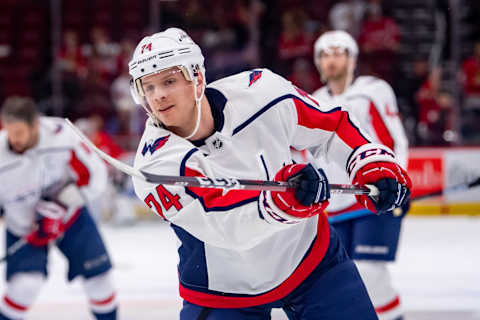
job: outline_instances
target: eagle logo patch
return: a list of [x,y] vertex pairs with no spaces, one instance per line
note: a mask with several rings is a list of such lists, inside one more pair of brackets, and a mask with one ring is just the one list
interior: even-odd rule
[[262,74],[262,71],[260,70],[254,70],[250,73],[249,78],[249,87],[253,85],[257,80],[261,78]]
[[146,142],[142,150],[142,154],[144,157],[149,150],[152,155],[153,155],[154,152],[162,147],[168,140],[170,136],[171,135],[166,135],[168,136],[164,136],[157,139],[152,143],[148,143]]

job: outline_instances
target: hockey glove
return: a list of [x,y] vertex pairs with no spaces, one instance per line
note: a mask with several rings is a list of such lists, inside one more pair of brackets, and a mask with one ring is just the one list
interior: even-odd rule
[[410,195],[411,181],[406,171],[396,164],[391,162],[372,162],[367,164],[358,170],[353,180],[353,184],[365,185],[370,184],[376,186],[379,191],[379,196],[373,197],[365,195],[356,196],[358,201],[369,210],[377,214],[382,214],[393,210],[394,208],[406,206]]
[[44,246],[58,238],[63,231],[63,218],[67,211],[61,206],[55,202],[40,200],[35,209],[39,216],[39,218],[36,229],[26,236],[26,242],[34,246]]
[[328,182],[327,178],[322,169],[317,169],[310,164],[289,164],[280,169],[275,176],[274,181],[294,181],[297,186],[295,190],[282,192],[271,191],[271,197],[275,205],[281,210],[291,216],[299,218],[305,218],[313,216],[322,212],[327,207],[330,194]]

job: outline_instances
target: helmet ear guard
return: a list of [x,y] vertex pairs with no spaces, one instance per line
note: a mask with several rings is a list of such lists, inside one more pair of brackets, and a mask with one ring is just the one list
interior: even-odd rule
[[[141,83],[141,79],[137,79],[135,83],[132,78],[130,81],[130,85],[129,87],[131,95],[134,101],[137,105],[141,105],[152,120],[156,120],[143,94],[143,89]],[[139,92],[140,90],[141,94]]]
[[[134,101],[137,105],[140,105],[144,103],[143,99],[139,94],[136,87],[137,85],[132,78],[131,80],[130,78],[130,83],[129,90],[130,88],[130,93]],[[140,81],[140,78],[139,80],[136,81]],[[139,89],[142,90],[144,89]]]

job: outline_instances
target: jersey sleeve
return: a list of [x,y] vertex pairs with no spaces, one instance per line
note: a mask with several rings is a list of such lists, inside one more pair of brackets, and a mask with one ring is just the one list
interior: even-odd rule
[[346,168],[347,161],[353,150],[363,145],[370,143],[370,138],[365,132],[361,130],[357,121],[345,110],[338,106],[330,106],[326,102],[315,99],[298,88],[299,95],[290,100],[290,105],[284,116],[292,121],[291,125],[292,135],[291,144],[295,149],[300,150],[308,149],[315,158],[323,157],[330,161],[338,163],[341,167]]
[[[137,178],[133,178],[134,187],[137,195],[145,204],[161,217],[182,228],[200,240],[214,246],[225,248],[234,248],[238,250],[251,248],[272,234],[290,226],[263,218],[259,208],[260,191],[244,190],[233,190],[225,191],[221,189],[165,185],[150,183]],[[161,133],[154,135],[160,137],[153,141],[146,139],[141,140],[135,161],[135,167],[142,171],[163,175],[222,177],[222,168],[206,157],[188,141],[177,136],[166,130],[155,128]]]
[[70,140],[71,150],[68,165],[68,169],[74,182],[88,202],[90,202],[96,199],[102,195],[106,188],[107,182],[107,169],[105,164],[102,159],[73,133],[69,127],[65,125],[63,129],[68,130],[67,135]]
[[356,118],[360,120],[360,124],[367,132],[371,136],[373,140],[384,145],[393,150],[397,158],[399,164],[406,169],[408,153],[408,142],[402,122],[399,113],[395,95],[392,88],[384,81],[378,79],[375,84],[368,88],[371,93],[369,96],[371,97],[363,108],[352,108]]
[[372,142],[370,137],[359,124],[354,115],[338,106],[329,106],[316,100],[296,87],[299,96],[294,96],[290,102],[290,107],[284,109],[284,117],[291,120],[291,146],[298,150],[308,149],[315,158],[323,157],[328,161],[332,161],[345,169],[351,182],[360,168],[371,162],[381,161],[399,163],[393,151],[384,145]]

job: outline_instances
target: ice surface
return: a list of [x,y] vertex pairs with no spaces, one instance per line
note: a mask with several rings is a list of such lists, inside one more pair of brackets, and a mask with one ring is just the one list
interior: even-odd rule
[[[464,217],[412,217],[405,220],[397,262],[391,266],[393,280],[400,292],[407,314],[406,320],[449,319],[480,319],[480,218]],[[111,254],[115,266],[114,275],[120,303],[120,319],[124,320],[177,319],[181,303],[178,297],[178,284],[176,268],[177,260],[177,242],[172,230],[162,222],[142,222],[130,227],[115,227],[108,225],[101,225],[101,230]],[[27,319],[36,320],[53,320],[62,319],[81,320],[90,319],[87,304],[80,281],[76,280],[69,285],[65,280],[66,262],[57,249],[53,249],[50,255],[49,268],[50,276]],[[274,311],[273,319],[278,320],[287,318],[279,311]],[[5,289],[5,282],[1,280],[1,289]],[[4,236],[0,241],[3,249]],[[3,275],[4,264],[0,268]]]

